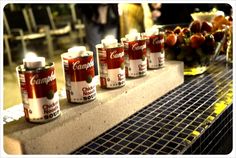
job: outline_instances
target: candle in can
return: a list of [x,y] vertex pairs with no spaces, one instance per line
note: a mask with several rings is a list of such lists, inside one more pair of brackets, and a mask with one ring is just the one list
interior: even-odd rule
[[124,46],[121,44],[117,42],[117,39],[105,40],[103,39],[101,44],[96,45],[97,51],[99,58],[99,66],[100,80],[100,84],[102,88],[114,88],[121,87],[125,85],[125,72],[124,53]]
[[138,77],[146,75],[147,70],[147,66],[146,49],[146,40],[140,36],[140,33],[132,33],[127,35],[126,34],[126,38],[121,40],[123,43],[127,45],[126,62],[126,76],[129,77]]
[[23,60],[23,64],[16,67],[20,85],[23,104],[24,107],[25,119],[30,122],[36,122],[40,123],[47,122],[59,116],[60,115],[59,96],[57,90],[55,71],[54,67],[54,63],[45,64],[45,57],[34,57],[32,58],[26,58]]
[[43,57],[37,57],[37,55],[35,53],[31,52],[29,54],[28,52],[26,56],[23,60],[23,66],[24,64],[25,68],[30,69],[34,69],[42,67],[46,66],[45,65],[45,58]]
[[93,52],[89,51],[88,50],[87,52],[85,47],[74,47],[73,49],[69,49],[67,53],[63,53],[61,56],[63,65],[65,80],[66,92],[68,101],[74,103],[82,103],[90,101],[95,99],[96,97],[96,82],[94,78],[95,75],[94,66]]
[[155,31],[155,29],[150,30],[152,31],[148,31],[142,35],[146,38],[147,50],[147,60],[148,68],[151,69],[155,69],[159,68],[164,67],[165,58],[164,45],[164,35],[161,31],[159,34],[159,31]]
[[109,36],[105,37],[105,38],[101,40],[101,44],[102,43],[104,48],[112,48],[117,47],[118,42],[117,38],[116,40],[114,36]]

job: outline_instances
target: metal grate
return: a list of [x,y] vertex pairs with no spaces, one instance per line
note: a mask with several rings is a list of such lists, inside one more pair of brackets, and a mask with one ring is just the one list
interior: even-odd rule
[[[200,76],[187,78],[184,84],[160,98],[114,127],[98,137],[76,150],[71,154],[181,154],[199,150],[204,151],[208,149],[207,145],[205,150],[199,149],[196,143],[203,143],[209,141],[207,137],[211,128],[213,127],[217,129],[217,125],[213,126],[214,122],[217,123],[218,118],[229,108],[232,103],[233,94],[232,91],[232,69],[226,67],[219,62],[218,64],[211,66],[208,72]],[[199,141],[198,137],[205,136],[206,137],[203,142]]]
[[[232,104],[214,123],[213,125],[204,132],[205,133],[201,135],[201,139],[199,139],[195,142],[193,144],[184,154],[227,154],[231,152],[232,148],[232,113],[233,115],[232,108]],[[226,139],[226,141],[228,141],[226,145],[229,145],[226,147],[222,146],[222,145],[220,142],[223,140],[221,139]],[[218,151],[220,147],[224,149],[224,151]],[[227,134],[231,139],[230,141],[227,137]]]

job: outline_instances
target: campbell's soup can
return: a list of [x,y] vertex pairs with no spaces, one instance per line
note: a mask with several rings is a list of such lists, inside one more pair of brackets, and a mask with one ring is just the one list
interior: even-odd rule
[[125,66],[125,73],[126,77],[128,77],[128,73],[129,59],[129,50],[128,52],[129,48],[128,43],[126,38],[121,38],[121,43],[123,44],[124,48],[124,52]]
[[126,79],[125,74],[125,69],[124,50],[124,46],[121,44],[117,44],[117,46],[115,47],[108,48],[104,48],[102,44],[97,44],[99,45],[96,45],[98,53],[99,59],[100,84],[102,88],[116,88],[124,86],[125,84]]
[[22,99],[24,108],[25,118],[27,121],[32,122],[40,123],[47,122],[59,116],[60,114],[59,96],[58,94],[56,82],[56,77],[53,63],[50,63],[42,67],[33,69],[30,70],[26,69],[24,65],[21,65],[16,68],[20,85]]
[[72,55],[69,53],[64,53],[61,55],[64,72],[65,79],[66,93],[68,102],[75,103],[83,103],[94,100],[96,97],[96,82],[94,78],[95,74],[94,65],[93,52],[89,51],[84,51],[83,53],[75,54],[77,55]]
[[164,67],[165,60],[164,43],[164,35],[163,33],[159,33],[161,34],[153,35],[149,36],[146,40],[148,49],[147,54],[147,60],[148,68],[152,69],[156,69],[159,68]]
[[128,51],[127,53],[128,55],[126,59],[126,73],[127,77],[138,77],[146,75],[147,69],[146,44],[146,40],[144,39],[140,39],[142,40],[128,41]]

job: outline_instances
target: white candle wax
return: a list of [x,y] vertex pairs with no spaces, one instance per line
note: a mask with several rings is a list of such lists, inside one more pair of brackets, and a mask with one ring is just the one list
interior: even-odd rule
[[113,38],[104,38],[106,39],[102,39],[101,42],[102,43],[104,48],[110,48],[117,47],[118,41],[117,39]]
[[159,34],[159,29],[155,27],[150,27],[152,28],[147,29],[145,32],[147,36],[150,36]]
[[68,50],[68,56],[72,58],[77,57],[84,53],[85,51],[86,53],[86,47],[84,46],[77,46],[73,47],[69,49]]
[[33,69],[43,67],[46,65],[45,62],[45,58],[43,57],[33,57],[31,58],[24,58],[23,61],[24,66],[29,69]]
[[133,32],[135,33],[130,33],[126,35],[125,34],[125,38],[129,41],[131,41],[140,40],[141,36],[140,38],[140,33],[137,33]]

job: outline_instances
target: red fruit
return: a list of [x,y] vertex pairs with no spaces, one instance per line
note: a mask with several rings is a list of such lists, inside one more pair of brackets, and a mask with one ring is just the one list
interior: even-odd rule
[[219,42],[223,39],[224,35],[224,31],[222,30],[217,30],[217,31],[213,33],[213,34],[215,41]]
[[191,31],[191,32],[196,33],[200,32],[201,30],[201,24],[199,20],[196,20],[192,22],[191,23],[189,27]]
[[204,32],[202,31],[211,32],[213,28],[213,27],[212,23],[205,21],[202,22],[201,31]]
[[207,34],[205,37],[205,45],[209,47],[214,47],[215,43],[215,40],[213,35],[211,34]]
[[174,33],[177,34],[179,34],[181,32],[181,28],[182,27],[178,26],[174,29]]
[[232,16],[228,16],[225,18],[229,21],[233,21],[233,20]]
[[209,33],[206,31],[204,31],[200,33],[204,36],[205,36]]
[[203,51],[206,53],[210,54],[214,54],[215,46],[215,40],[213,35],[212,34],[208,34],[205,36],[205,40],[202,46]]
[[166,39],[166,44],[169,46],[174,46],[176,44],[177,40],[177,35],[173,33],[174,34],[169,34]]
[[212,20],[214,30],[222,29],[225,27],[222,25],[229,25],[232,23],[230,21],[225,18],[225,16],[221,15],[214,17],[213,22]]
[[168,36],[169,34],[173,34],[174,32],[171,30],[165,30],[165,35]]
[[190,29],[186,27],[181,30],[181,31],[184,35],[189,36],[190,34]]
[[198,48],[204,43],[205,39],[205,38],[202,34],[198,33],[199,34],[195,34],[190,37],[190,46],[193,48]]
[[177,43],[180,44],[184,43],[184,41],[185,35],[181,32],[177,37]]

